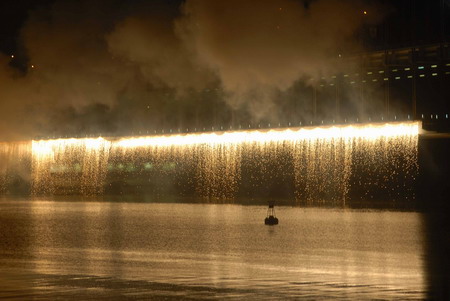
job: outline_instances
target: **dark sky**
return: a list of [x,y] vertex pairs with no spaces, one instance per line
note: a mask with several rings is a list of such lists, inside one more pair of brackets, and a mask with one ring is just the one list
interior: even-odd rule
[[[286,119],[285,114],[304,97],[299,88],[315,85],[310,78],[329,77],[340,70],[336,60],[339,54],[347,55],[372,49],[412,45],[412,40],[423,45],[447,36],[447,24],[442,23],[448,13],[448,1],[316,0],[307,1],[285,0],[238,0],[216,1],[204,0],[112,1],[64,0],[59,1],[39,0],[0,0],[0,134],[3,139],[41,135],[82,135],[86,133],[124,133],[137,130],[196,127],[218,124],[236,124],[243,120],[247,122],[275,122]],[[298,115],[309,114],[297,108]]]
[[54,1],[48,0],[19,0],[15,1],[11,0],[0,1],[0,48],[2,52],[9,54],[15,51],[17,46],[19,32],[28,15],[28,11],[41,7],[45,7]]
[[[2,0],[0,3],[0,51],[9,54],[17,51],[18,47],[20,31],[29,16],[30,11],[50,9],[53,4],[57,2],[63,2],[65,1],[51,0]],[[182,0],[155,0],[151,1],[139,0],[132,0],[122,1],[118,0],[102,1],[94,0],[90,3],[98,3],[98,5],[104,7],[105,11],[118,11],[122,10],[122,14],[126,14],[133,5],[139,6],[139,3],[152,2],[152,7],[167,10],[167,6],[175,11],[180,4]]]
[[[391,12],[382,23],[380,28],[387,26],[386,32],[379,33],[374,42],[378,47],[384,47],[387,45],[393,47],[399,44],[406,45],[416,38],[416,43],[431,42],[439,41],[442,34],[448,37],[450,30],[450,0],[391,0],[385,1],[381,0],[377,2],[383,2],[389,4],[392,8]],[[4,0],[0,2],[0,51],[8,54],[16,51],[18,42],[18,35],[31,10],[42,9],[50,7],[56,0]],[[108,7],[118,7],[125,6],[122,1],[106,1]],[[179,7],[181,0],[167,0],[162,2],[170,3],[171,7]],[[126,3],[135,3],[144,2],[143,0],[130,0]],[[444,26],[441,25],[441,19],[444,19]],[[153,1],[156,5],[158,1]]]

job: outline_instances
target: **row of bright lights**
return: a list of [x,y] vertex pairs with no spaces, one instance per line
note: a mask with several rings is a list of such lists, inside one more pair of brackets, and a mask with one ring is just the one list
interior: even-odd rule
[[122,148],[153,147],[163,147],[197,145],[239,144],[248,143],[293,142],[299,141],[323,139],[327,140],[362,138],[371,140],[375,140],[384,137],[419,135],[420,122],[414,121],[410,122],[338,126],[307,128],[274,129],[268,130],[255,130],[186,134],[135,137],[110,140],[101,137],[95,138],[41,140],[32,142],[32,147],[33,155],[42,156],[51,156],[53,152],[61,148],[70,147],[84,147],[94,151],[112,147]]
[[[382,79],[373,78],[373,79],[369,81],[376,82],[381,81],[389,81],[390,79],[389,77],[385,77],[381,80]],[[359,81],[356,81],[352,80],[347,83],[354,84],[358,82],[365,83],[369,80],[363,79]],[[411,79],[415,77],[412,75],[408,75],[403,78]],[[432,72],[431,75],[433,77],[440,75],[436,72]],[[423,78],[426,77],[426,74],[419,74],[418,76],[419,78]],[[403,77],[399,76],[395,76],[394,78],[395,80],[399,80]],[[446,71],[445,73],[446,75],[450,75],[450,71]],[[333,86],[335,85],[335,83],[331,83],[328,85]],[[323,87],[326,85],[324,84],[320,84],[321,87]]]
[[[437,114],[430,114],[429,117],[430,115],[430,119],[439,119],[439,115]],[[445,114],[445,119],[449,119],[449,114]],[[421,118],[424,119],[425,119],[425,115],[423,114],[421,114]]]
[[[401,69],[395,68],[390,71],[393,73],[395,73],[403,70],[406,71],[410,71],[414,68],[408,67],[406,67]],[[367,71],[366,74],[369,75],[373,75],[377,73],[373,71]],[[419,70],[423,70],[427,67],[423,66],[418,66],[417,69]],[[379,74],[383,74],[386,73],[386,70],[379,70],[378,72]],[[431,65],[430,68],[433,69],[437,68],[440,66],[438,65]],[[351,75],[349,74],[343,74],[343,77],[346,78],[351,77]],[[337,77],[338,76],[334,75],[329,78],[331,79],[336,79]],[[353,76],[358,77],[360,76],[360,73],[355,73]],[[445,65],[446,67],[450,67],[450,63],[446,63]],[[322,80],[326,80],[328,78],[324,77],[319,78]],[[445,74],[450,74],[450,72],[445,72]],[[434,72],[431,74],[435,74],[437,75],[438,74]],[[313,80],[314,80],[314,78],[310,79]]]

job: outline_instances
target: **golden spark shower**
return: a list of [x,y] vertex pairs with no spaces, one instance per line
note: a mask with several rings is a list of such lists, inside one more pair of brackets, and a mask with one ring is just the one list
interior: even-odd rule
[[[0,155],[3,162],[7,162],[0,171],[1,190],[6,191],[13,181],[15,172],[30,172],[30,194],[35,195],[57,195],[64,194],[99,195],[114,193],[147,193],[158,196],[168,195],[181,197],[194,196],[217,200],[232,200],[236,198],[269,197],[280,195],[305,203],[344,203],[349,199],[373,199],[382,198],[395,199],[414,198],[414,183],[418,170],[417,159],[420,122],[398,122],[315,127],[194,133],[116,138],[100,137],[96,138],[37,140],[19,143],[4,143],[0,145]],[[379,196],[380,189],[387,195]]]

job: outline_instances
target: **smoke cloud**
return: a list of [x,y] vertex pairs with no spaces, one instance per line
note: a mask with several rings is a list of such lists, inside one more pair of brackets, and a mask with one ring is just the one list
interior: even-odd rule
[[230,96],[229,103],[234,109],[247,105],[251,112],[261,118],[273,112],[274,96],[278,90],[285,91],[301,78],[319,77],[335,71],[337,67],[334,59],[343,51],[356,48],[355,33],[363,21],[362,4],[357,1],[342,1],[332,0],[312,1],[308,4],[300,1],[283,0],[243,1],[236,0],[217,1],[193,0],[186,2],[183,8],[184,16],[177,24],[186,44],[191,44],[200,61],[215,70],[224,88]]
[[[356,37],[363,22],[376,22],[381,14],[373,13],[370,21],[361,13],[368,3],[353,1],[323,0],[309,1],[281,0],[214,1],[204,0],[187,0],[183,2],[173,1],[133,1],[125,3],[105,1],[57,1],[52,5],[31,12],[21,32],[19,54],[13,59],[8,55],[0,53],[0,139],[30,138],[37,135],[80,135],[92,133],[125,133],[135,130],[163,127],[198,127],[219,122],[233,122],[234,116],[244,116],[254,121],[283,119],[279,109],[288,94],[291,99],[293,89],[300,81],[305,85],[315,85],[311,80],[340,70],[338,54],[354,52],[359,49]],[[18,60],[27,67],[18,67]]]

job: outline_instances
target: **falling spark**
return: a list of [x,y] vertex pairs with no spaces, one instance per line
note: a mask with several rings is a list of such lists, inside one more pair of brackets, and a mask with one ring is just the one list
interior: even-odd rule
[[[103,193],[108,172],[115,170],[120,173],[132,172],[137,173],[155,171],[191,184],[197,196],[209,198],[228,199],[235,198],[243,182],[248,182],[251,187],[262,189],[271,185],[276,174],[282,178],[291,179],[295,188],[295,197],[300,201],[313,202],[345,202],[353,181],[357,181],[369,191],[365,197],[370,197],[370,191],[385,189],[395,181],[404,186],[413,180],[417,171],[417,147],[420,122],[404,122],[388,123],[261,130],[251,130],[130,137],[118,139],[95,138],[40,140],[31,142],[33,194],[53,194],[64,184],[74,188],[69,191],[86,195]],[[370,179],[359,179],[361,171]],[[403,179],[395,176],[404,172]],[[378,183],[376,187],[370,183]]]

